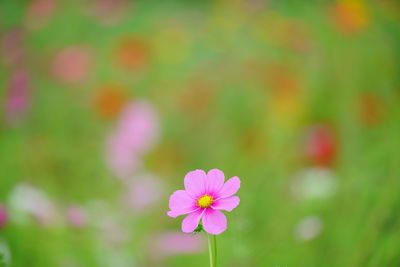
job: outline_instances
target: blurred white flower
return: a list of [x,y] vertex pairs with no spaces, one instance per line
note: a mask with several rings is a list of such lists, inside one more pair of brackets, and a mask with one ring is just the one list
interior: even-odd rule
[[311,240],[317,237],[321,232],[323,227],[323,223],[321,219],[317,216],[309,216],[299,221],[295,227],[294,234],[296,240],[303,242]]
[[127,228],[121,223],[117,220],[114,219],[111,215],[110,218],[105,218],[101,221],[99,222],[99,226],[102,233],[105,241],[111,244],[121,244],[127,242],[129,239],[129,234],[130,234]]
[[13,190],[10,194],[8,200],[11,212],[13,216],[9,216],[13,219],[18,223],[25,223],[29,221],[31,216],[36,220],[43,225],[47,226],[52,225],[57,222],[58,217],[55,206],[46,193],[39,189],[31,185],[23,183],[19,183],[21,184],[16,185]]
[[87,210],[91,219],[91,222],[94,226],[100,233],[98,236],[100,242],[104,242],[109,245],[119,244],[123,244],[129,239],[130,233],[129,229],[124,223],[126,220],[125,214],[116,209],[107,202],[103,200],[99,199],[93,199],[88,203]]
[[[11,266],[11,252],[8,245],[4,240],[0,240],[0,252],[2,256],[2,262],[0,260],[0,263],[2,263],[6,264],[3,266],[7,267],[7,266]],[[2,266],[4,265],[0,265]]]
[[297,199],[324,199],[332,196],[336,192],[337,186],[337,178],[331,170],[324,168],[317,167],[313,168],[306,169],[300,172],[295,176],[293,181],[291,185],[291,189],[293,196]]

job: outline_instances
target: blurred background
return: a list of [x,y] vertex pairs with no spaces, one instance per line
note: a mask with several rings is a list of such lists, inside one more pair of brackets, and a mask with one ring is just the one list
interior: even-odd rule
[[205,234],[183,234],[180,230],[182,218],[173,219],[166,216],[169,194],[183,187],[183,176],[190,170],[220,168],[227,177],[239,176],[243,182],[239,194],[242,203],[228,216],[228,230],[218,237],[220,266],[400,266],[400,3],[395,0],[282,1],[244,0],[195,1],[63,0],[0,0],[0,81],[1,85],[0,154],[0,266],[43,267],[207,266],[208,259]]

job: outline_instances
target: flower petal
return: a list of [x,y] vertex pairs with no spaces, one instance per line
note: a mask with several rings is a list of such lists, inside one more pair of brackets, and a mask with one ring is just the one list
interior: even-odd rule
[[186,217],[182,222],[182,231],[186,233],[190,233],[194,231],[197,227],[202,216],[204,212],[204,209],[199,209],[195,211],[186,216]]
[[221,233],[226,230],[227,226],[227,220],[224,214],[220,211],[208,208],[205,212],[202,219],[203,227],[205,231],[211,234],[217,235]]
[[194,203],[195,205],[195,200],[188,195],[186,191],[182,190],[177,190],[170,196],[169,203],[169,208],[172,210],[176,210],[189,207],[193,207]]
[[223,186],[225,177],[223,172],[221,170],[217,169],[211,169],[207,174],[207,180],[206,178],[207,185],[207,189],[208,193],[218,193],[222,187]]
[[240,198],[236,196],[231,196],[233,197],[224,198],[217,200],[213,203],[211,207],[214,209],[218,210],[222,210],[231,211],[238,206],[240,202]]
[[196,198],[205,193],[206,189],[206,181],[207,177],[205,172],[202,170],[195,170],[190,172],[185,176],[184,181],[185,188],[187,192],[191,197]]
[[195,204],[195,200],[188,195],[186,191],[182,190],[178,190],[173,193],[170,197],[169,202],[169,207],[171,211],[167,212],[168,216],[176,218],[177,216],[189,213],[197,209],[196,205]]
[[235,176],[230,179],[224,184],[222,188],[218,193],[218,199],[223,198],[229,197],[233,195],[239,190],[240,186],[240,180],[239,178]]
[[167,212],[167,215],[170,217],[175,218],[181,215],[182,215],[194,212],[199,209],[201,209],[197,207],[197,208],[188,209],[184,210],[172,210]]

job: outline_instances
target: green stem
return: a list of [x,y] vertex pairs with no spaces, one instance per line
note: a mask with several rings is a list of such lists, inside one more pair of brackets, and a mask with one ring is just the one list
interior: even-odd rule
[[216,235],[207,234],[208,238],[209,253],[210,263],[210,267],[216,267],[217,265],[217,248]]
[[218,266],[217,265],[217,244],[216,235],[213,235],[214,247],[214,262],[215,266],[214,267]]

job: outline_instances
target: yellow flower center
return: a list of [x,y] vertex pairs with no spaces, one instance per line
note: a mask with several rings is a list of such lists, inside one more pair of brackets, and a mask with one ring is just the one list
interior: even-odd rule
[[207,195],[204,195],[198,199],[197,204],[198,206],[202,208],[206,208],[210,207],[214,200],[212,196],[205,194]]

